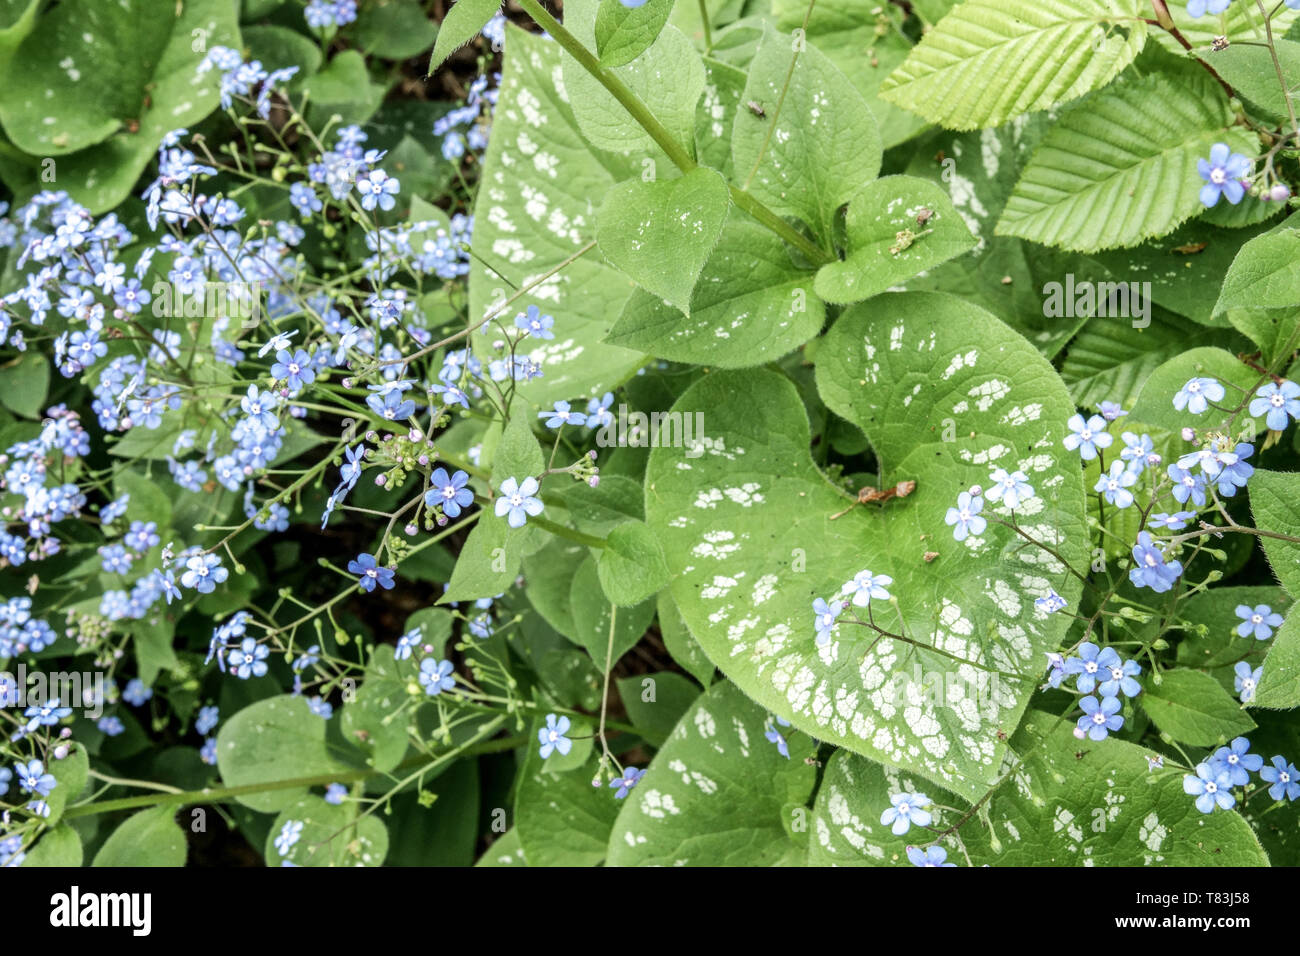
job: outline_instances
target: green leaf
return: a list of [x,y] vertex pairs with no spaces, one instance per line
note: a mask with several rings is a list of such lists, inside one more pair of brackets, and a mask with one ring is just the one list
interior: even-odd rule
[[[631,607],[616,607],[606,598],[595,559],[588,557],[579,566],[572,579],[570,597],[574,623],[573,639],[586,649],[597,666],[603,671],[607,664],[611,668],[644,634],[653,616],[654,604],[648,600]],[[613,640],[611,657],[611,616],[613,616]]]
[[407,700],[406,683],[399,675],[392,645],[383,644],[374,647],[361,684],[343,707],[340,717],[340,728],[345,738],[354,743],[367,757],[368,765],[380,771],[389,771],[400,763],[408,746],[407,719],[404,714],[390,720]]
[[907,176],[888,176],[873,182],[850,200],[847,217],[847,255],[843,261],[830,263],[819,270],[815,284],[816,293],[825,301],[841,304],[856,302],[880,293],[924,271],[974,248],[977,241],[953,206],[946,192],[929,181]]
[[[867,102],[878,123],[883,147],[887,149],[908,140],[927,125],[925,120],[879,97],[878,92],[883,81],[907,56],[913,48],[907,37],[893,25],[882,34],[877,28],[880,23],[879,7],[857,0],[820,0],[811,9],[806,0],[773,0],[772,8],[778,30],[788,35],[807,21],[806,36],[857,88]],[[893,10],[885,6],[886,14],[892,16]]]
[[601,589],[611,602],[621,607],[640,604],[667,585],[669,577],[661,546],[655,534],[642,522],[632,521],[618,526],[608,535],[606,548],[598,554],[597,568]]
[[602,255],[645,289],[689,315],[693,289],[727,219],[730,202],[728,185],[716,171],[699,167],[676,179],[646,182],[633,180],[617,185],[607,193],[597,214],[596,235]]
[[[1287,473],[1257,470],[1249,485],[1250,502],[1257,528],[1294,537],[1300,536],[1300,520],[1297,516],[1297,504],[1300,500],[1300,473]],[[1265,537],[1260,540],[1277,579],[1293,598],[1300,598],[1300,544],[1279,539]]]
[[[281,811],[268,833],[263,852],[267,866],[281,866],[285,860],[299,866],[381,866],[387,853],[389,842],[387,829],[377,813],[359,817],[359,805],[351,800],[334,806],[315,794],[300,799]],[[283,856],[274,843],[288,822],[303,823],[298,838]]]
[[416,56],[432,46],[439,32],[438,25],[426,15],[419,0],[374,0],[362,8],[352,29],[352,35],[366,53],[393,60],[401,60]]
[[575,632],[572,610],[569,600],[572,581],[577,569],[588,555],[588,548],[554,536],[541,549],[523,559],[522,570],[526,583],[525,594],[531,604],[545,621],[558,632],[571,637]]
[[1253,308],[1231,309],[1227,310],[1227,319],[1232,326],[1260,347],[1263,365],[1271,366],[1287,357],[1300,339],[1300,313],[1293,307],[1271,309]]
[[163,805],[135,813],[118,826],[96,853],[93,863],[94,867],[179,867],[185,864],[187,849],[185,833],[175,820],[177,809],[174,805]]
[[957,6],[925,34],[908,58],[881,84],[881,97],[951,129],[997,126],[1018,115],[1061,104],[1107,84],[1134,60],[1148,36],[1138,0],[967,0]]
[[[503,311],[502,321],[509,326],[517,309],[503,307],[512,292],[509,282],[520,287],[539,281],[594,240],[594,200],[632,172],[628,165],[593,153],[579,131],[569,103],[575,90],[553,81],[565,58],[557,45],[510,26],[499,100],[475,207],[475,249],[491,263],[491,268],[476,260],[471,266],[469,312],[479,317]],[[546,375],[522,386],[522,392],[540,405],[609,390],[634,373],[645,361],[640,353],[600,343],[635,286],[590,251],[567,266],[555,278],[539,284],[532,296],[557,318],[554,341],[525,342],[520,348],[528,358],[543,361]],[[476,345],[487,348],[500,332],[494,329],[476,336]]]
[[[1228,40],[1229,50],[1241,42],[1261,42],[1263,38],[1261,19],[1255,0],[1249,2],[1233,3],[1220,15],[1210,15],[1194,18],[1187,12],[1185,3],[1179,2],[1167,3],[1176,29],[1193,49],[1203,52],[1216,68],[1221,54],[1209,51],[1215,40],[1221,37]],[[1300,11],[1280,7],[1270,19],[1275,42],[1300,19]],[[1189,55],[1178,38],[1165,30],[1158,29],[1151,31],[1164,49],[1180,57]]]
[[1152,425],[1177,433],[1185,426],[1195,426],[1199,431],[1217,425],[1222,414],[1211,408],[1199,416],[1175,408],[1172,403],[1173,396],[1191,379],[1197,377],[1213,377],[1225,386],[1225,400],[1232,407],[1243,390],[1251,388],[1260,376],[1230,353],[1220,348],[1199,347],[1187,350],[1162,364],[1149,375],[1130,413],[1131,421]]
[[429,76],[456,50],[470,42],[481,33],[483,27],[501,9],[501,0],[458,0],[447,13],[439,29],[428,69]]
[[[1056,648],[1068,623],[1035,613],[1032,601],[1053,586],[1070,600],[1077,591],[1056,561],[991,521],[986,535],[957,544],[942,519],[960,491],[987,480],[992,467],[1023,468],[1042,497],[1021,519],[1031,533],[1082,567],[1086,542],[1080,469],[1059,450],[1065,422],[1075,407],[1051,367],[1034,348],[986,312],[947,295],[903,292],[848,309],[817,349],[817,388],[830,409],[865,430],[880,463],[882,486],[914,479],[916,491],[887,505],[858,507],[836,519],[854,500],[827,481],[810,460],[808,416],[792,384],[772,372],[713,373],[686,390],[674,410],[706,414],[710,433],[726,438],[687,463],[667,449],[652,450],[647,475],[647,523],[661,538],[672,577],[672,597],[708,657],[749,696],[811,736],[920,772],[965,794],[981,794],[997,776],[1001,757],[994,730],[1015,725],[1039,679],[1044,651]],[[833,598],[843,583],[864,569],[893,576],[894,602],[875,608],[876,622],[944,653],[877,636],[846,621],[826,648],[816,646],[811,609],[815,597]],[[895,698],[891,677],[911,678],[915,671],[959,684],[967,696],[956,709],[925,700],[918,687],[916,704]]]
[[385,87],[371,81],[365,58],[357,50],[344,50],[333,57],[324,68],[304,82],[303,86],[310,98],[309,117],[316,124],[337,114],[345,124],[364,124],[375,112],[384,98]]
[[539,756],[535,731],[530,737],[516,797],[514,822],[521,848],[530,866],[595,866],[605,859],[610,832],[618,812],[618,805],[608,788],[591,786],[598,767],[594,754],[583,767],[562,773],[551,772],[547,765],[557,757],[544,760]]
[[858,191],[878,176],[882,146],[879,132],[864,97],[822,52],[812,45],[795,52],[791,38],[768,27],[750,68],[744,96],[746,103],[759,104],[764,116],[747,109],[737,114],[732,135],[733,174],[745,189],[778,214],[799,217],[825,242],[831,239],[836,212]]
[[318,44],[297,31],[281,26],[268,25],[264,26],[246,26],[242,28],[242,37],[250,59],[258,59],[267,71],[297,66],[298,72],[291,82],[296,82],[317,72],[323,61],[323,55]]
[[[224,784],[232,787],[251,786],[342,771],[348,769],[331,756],[326,746],[326,721],[311,711],[302,696],[282,695],[258,701],[244,708],[225,721],[217,735],[217,764]],[[263,813],[276,812],[299,801],[308,792],[305,787],[271,789],[241,795],[235,798],[246,806]]]
[[1290,709],[1300,706],[1300,614],[1292,610],[1271,640],[1266,658],[1263,663],[1263,671],[1252,706],[1273,709]]
[[[702,58],[682,32],[671,26],[665,26],[651,46],[631,63],[610,69],[645,105],[678,144],[691,151],[693,146],[696,109],[705,85]],[[579,63],[567,55],[562,58],[562,80],[568,91],[570,106],[585,139],[595,148],[633,157],[639,166],[643,157],[664,157],[658,145],[608,90]],[[589,50],[595,46],[595,0],[580,0],[565,5],[565,25]]]
[[80,836],[68,823],[61,823],[48,830],[28,853],[21,865],[27,867],[81,867],[84,857],[84,851]]
[[[1216,587],[1193,595],[1180,608],[1179,617],[1190,624],[1187,637],[1177,644],[1177,660],[1180,665],[1210,672],[1215,676],[1226,670],[1230,687],[1233,665],[1245,655],[1259,650],[1260,657],[1269,642],[1256,642],[1253,637],[1241,638],[1235,630],[1243,622],[1234,611],[1240,605],[1255,606],[1265,604],[1284,614],[1291,602],[1279,586],[1265,586]],[[1206,630],[1203,636],[1199,632],[1202,627]]]
[[1165,235],[1202,208],[1198,193],[1204,182],[1196,170],[1215,142],[1226,142],[1234,151],[1252,154],[1257,150],[1252,136],[1237,128],[1229,129],[1234,119],[1222,90],[1210,77],[1193,74],[1177,81],[1154,73],[1141,78],[1121,81],[1064,112],[1042,141],[1011,196],[995,231],[1086,253],[1105,248],[1133,246],[1149,238]]
[[48,760],[45,769],[55,777],[57,782],[46,800],[51,812],[45,822],[51,826],[59,822],[66,807],[78,798],[86,785],[89,773],[89,758],[83,746],[75,746],[63,760]]
[[435,794],[436,800],[431,807],[421,806],[416,794],[403,794],[394,800],[394,813],[387,821],[391,832],[391,846],[386,866],[468,866],[472,864],[479,837],[479,815],[480,787],[478,765],[472,758],[457,761],[426,788]]
[[0,403],[20,416],[33,419],[40,418],[44,410],[50,382],[50,362],[46,356],[35,350],[18,356],[9,364],[0,369]]
[[1252,239],[1241,247],[1228,270],[1215,309],[1215,313],[1232,308],[1292,308],[1300,299],[1300,227],[1287,223],[1270,232]]
[[697,111],[695,136],[698,161],[703,165],[716,170],[729,179],[733,174],[731,151],[731,141],[735,120],[742,109],[743,97],[747,77],[743,71],[733,66],[705,56],[705,88]]
[[501,835],[482,855],[474,865],[477,867],[527,866],[523,848],[519,836],[517,828],[511,828]]
[[631,722],[652,746],[661,747],[682,716],[700,694],[700,687],[688,678],[676,673],[668,671],[649,675],[639,675],[621,678],[617,681],[618,693]]
[[766,713],[729,682],[722,682],[700,697],[680,721],[635,788],[626,797],[610,835],[607,861],[610,866],[653,865],[694,866],[766,866],[801,862],[805,850],[791,835],[796,814],[802,814],[815,782],[816,770],[803,759],[812,755],[815,747],[807,737],[795,736],[789,740],[790,758],[782,757],[775,746],[764,739]]
[[1199,747],[1214,747],[1255,728],[1255,722],[1214,678],[1200,672],[1181,668],[1164,672],[1161,683],[1146,680],[1140,702],[1159,729],[1181,743]]
[[658,595],[657,614],[659,629],[667,651],[675,662],[694,677],[706,689],[712,683],[715,670],[714,666],[687,627],[669,591],[665,590]]
[[609,67],[622,66],[636,59],[654,43],[666,23],[674,5],[674,0],[650,0],[637,8],[629,8],[618,0],[602,0],[597,15],[595,26],[596,49],[602,65]]
[[[974,817],[955,835],[938,840],[950,863],[966,866],[962,845],[974,866],[1264,866],[1269,864],[1248,824],[1235,812],[1199,813],[1182,789],[1182,773],[1170,768],[1154,776],[1147,765],[1149,750],[1114,738],[1098,744],[1082,744],[1072,735],[1073,724],[1039,712],[1030,712],[1012,747],[1026,754],[1025,765],[989,799],[987,824]],[[892,793],[922,791],[938,802],[954,805],[927,781],[887,769],[847,752],[838,752],[828,765],[813,813],[808,863],[814,865],[908,866],[905,850],[910,843],[925,846],[930,837],[913,832],[896,837],[878,820]],[[942,810],[936,825],[946,828],[961,817]]]
[[50,9],[17,49],[4,75],[9,93],[0,104],[0,121],[13,143],[34,156],[56,157],[57,184],[94,213],[104,212],[121,202],[132,190],[167,131],[195,126],[218,106],[217,71],[198,76],[196,70],[207,50],[217,45],[241,48],[235,5],[225,0],[194,0],[160,9],[155,0],[126,0],[108,5],[91,0],[69,0]]
[[604,341],[654,354],[665,359],[730,368],[750,366],[773,360],[805,343],[821,329],[825,315],[824,303],[813,293],[813,274],[794,266],[782,241],[739,209],[733,209],[717,245],[695,286],[689,315],[641,289],[635,291]]

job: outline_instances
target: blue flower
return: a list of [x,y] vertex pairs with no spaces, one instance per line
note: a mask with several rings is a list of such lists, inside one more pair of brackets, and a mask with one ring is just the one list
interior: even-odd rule
[[1287,800],[1294,801],[1300,798],[1300,772],[1294,765],[1289,763],[1282,755],[1272,757],[1273,766],[1260,769],[1260,779],[1272,784],[1268,792],[1273,799],[1280,801],[1285,796]]
[[621,777],[615,779],[608,784],[609,788],[618,788],[614,798],[619,799],[625,798],[631,789],[635,787],[640,780],[646,773],[646,769],[627,768]]
[[1138,542],[1132,550],[1132,556],[1135,566],[1129,570],[1130,581],[1137,587],[1149,587],[1157,593],[1162,593],[1171,589],[1174,583],[1182,575],[1183,567],[1179,561],[1167,561],[1162,551],[1154,545],[1148,532],[1142,530],[1138,537]]
[[1232,452],[1219,457],[1232,460],[1222,464],[1216,479],[1220,495],[1231,498],[1238,489],[1245,487],[1256,469],[1244,459],[1251,457],[1254,450],[1253,446],[1247,443],[1238,443]]
[[269,649],[266,645],[258,643],[253,637],[244,637],[237,648],[231,651],[229,657],[231,672],[241,679],[247,679],[253,676],[260,677],[266,675],[268,667],[265,660],[269,655]]
[[310,218],[314,212],[322,210],[322,203],[310,185],[302,182],[295,182],[290,188],[290,203],[304,220]]
[[573,742],[565,736],[570,728],[571,723],[568,717],[551,713],[546,716],[546,726],[538,729],[538,739],[541,746],[539,750],[540,756],[544,759],[548,758],[553,752],[558,751],[562,757],[569,753]]
[[541,313],[539,308],[535,305],[530,305],[525,312],[517,315],[515,319],[515,326],[529,336],[542,339],[553,339],[554,335],[552,329],[554,321],[552,316]]
[[1111,464],[1109,473],[1101,475],[1094,487],[1094,491],[1101,493],[1106,500],[1120,509],[1128,508],[1134,504],[1134,495],[1128,489],[1138,481],[1138,474],[1128,469],[1123,461],[1116,461]]
[[56,778],[45,770],[43,762],[39,760],[33,760],[26,764],[19,762],[15,765],[16,775],[21,790],[25,793],[35,793],[42,797],[48,796],[57,784]]
[[1185,409],[1192,414],[1202,414],[1208,409],[1209,403],[1222,400],[1226,392],[1223,387],[1215,378],[1197,377],[1186,382],[1173,398],[1174,409],[1181,411]]
[[1248,637],[1253,635],[1257,640],[1266,640],[1273,636],[1273,628],[1279,627],[1283,622],[1283,616],[1273,611],[1270,606],[1261,604],[1252,609],[1245,604],[1236,606],[1235,613],[1243,622],[1237,626],[1236,631],[1239,637]]
[[1148,525],[1157,528],[1166,528],[1170,530],[1181,530],[1187,526],[1188,521],[1196,517],[1196,513],[1189,511],[1180,511],[1173,514],[1163,513],[1152,514],[1148,520]]
[[[1142,672],[1141,666],[1134,660],[1121,661],[1116,653],[1113,658],[1108,658],[1103,665],[1104,671],[1102,675],[1105,679],[1098,685],[1098,691],[1104,697],[1115,697],[1121,694],[1130,698],[1137,696],[1141,691],[1141,686],[1135,678]],[[1111,647],[1106,651],[1114,651]]]
[[274,845],[278,853],[283,856],[299,841],[304,825],[302,821],[289,820],[284,823],[280,832],[274,840]]
[[423,639],[422,629],[419,625],[399,637],[394,653],[395,660],[405,660],[410,658]]
[[852,580],[845,583],[842,588],[842,594],[847,597],[851,596],[852,603],[858,607],[867,607],[872,599],[889,601],[890,597],[886,587],[893,584],[892,576],[884,574],[873,575],[869,570],[864,570],[857,573]]
[[946,850],[938,846],[933,846],[924,851],[914,846],[909,846],[905,849],[909,860],[914,866],[923,867],[956,867],[955,863],[945,862],[947,857]]
[[376,413],[388,421],[402,421],[414,415],[416,408],[415,402],[410,399],[404,399],[401,391],[391,390],[381,394],[373,394],[367,397],[366,401],[368,406]]
[[331,704],[319,696],[313,696],[307,700],[308,706],[312,713],[324,719],[328,720],[333,714],[333,709]]
[[1259,389],[1249,407],[1249,413],[1256,418],[1264,415],[1268,429],[1276,431],[1280,431],[1286,428],[1290,419],[1300,420],[1300,384],[1287,380],[1280,385],[1270,382]]
[[621,4],[628,9],[636,9],[645,5],[649,0],[620,0]]
[[1171,463],[1167,468],[1167,475],[1174,482],[1172,492],[1176,500],[1181,504],[1186,504],[1190,498],[1196,506],[1204,506],[1206,501],[1206,477],[1202,474],[1194,474],[1178,465]]
[[200,708],[195,724],[195,730],[201,735],[206,736],[217,724],[219,720],[219,708],[215,705],[210,705]]
[[[1198,172],[1206,182],[1200,191],[1199,199],[1206,208],[1216,206],[1220,195],[1226,196],[1228,202],[1234,205],[1239,204],[1245,193],[1245,187],[1241,181],[1251,173],[1252,161],[1242,154],[1232,153],[1226,143],[1216,143],[1211,149],[1209,159],[1198,159]],[[1210,12],[1220,12],[1229,4],[1224,0],[1208,0]],[[1188,7],[1189,12],[1195,7],[1205,10],[1207,0],[1189,0]],[[1217,5],[1221,10],[1214,10]]]
[[983,496],[964,491],[958,495],[957,506],[948,508],[945,518],[945,523],[953,528],[953,537],[959,541],[963,540],[970,534],[981,535],[987,527],[987,521],[980,513],[984,506]]
[[786,727],[790,727],[790,722],[778,716],[772,716],[765,722],[764,735],[767,740],[776,746],[779,754],[788,760],[790,757],[787,738],[777,729],[776,724]]
[[1048,661],[1048,665],[1047,686],[1054,688],[1059,688],[1062,681],[1067,674],[1065,670],[1065,659],[1061,654],[1053,652],[1047,652],[1046,656]]
[[442,692],[454,690],[455,681],[452,676],[453,664],[448,660],[435,661],[431,658],[426,658],[421,661],[418,681],[424,688],[427,696],[439,696]]
[[285,348],[277,352],[276,361],[271,367],[270,374],[277,380],[284,379],[290,392],[297,393],[304,386],[313,382],[315,378],[315,366],[312,358],[306,350],[298,349],[292,353]]
[[1108,422],[1113,421],[1128,414],[1118,403],[1107,401],[1102,401],[1099,405],[1099,412],[1104,419]]
[[1195,803],[1197,809],[1204,814],[1212,813],[1216,805],[1225,810],[1231,809],[1237,801],[1231,792],[1231,781],[1228,772],[1204,762],[1197,766],[1195,775],[1184,775],[1183,784],[1185,794],[1197,796]]
[[1063,665],[1066,674],[1077,675],[1076,688],[1083,693],[1092,693],[1096,685],[1098,677],[1119,661],[1118,655],[1113,648],[1107,648],[1103,651],[1099,646],[1091,642],[1084,642],[1079,647],[1077,657],[1068,658]]
[[460,469],[449,475],[445,468],[439,467],[431,475],[431,487],[425,496],[425,503],[430,509],[440,505],[447,518],[457,518],[463,510],[474,502],[474,493],[466,487],[469,479],[466,472]]
[[341,805],[348,793],[347,787],[340,783],[332,783],[327,786],[323,799],[328,803],[332,805]]
[[1008,508],[1013,510],[1034,496],[1034,489],[1028,483],[1027,476],[1019,470],[1009,473],[1004,469],[999,468],[994,470],[989,479],[994,483],[983,493],[987,498],[996,502],[1001,502]]
[[133,678],[128,683],[122,694],[126,701],[134,706],[141,706],[153,697],[153,690],[145,685],[139,678]]
[[1249,781],[1249,772],[1258,772],[1263,765],[1263,757],[1249,752],[1251,744],[1246,737],[1237,737],[1227,746],[1219,748],[1212,756],[1210,762],[1212,766],[1227,771],[1233,786],[1245,786]]
[[379,566],[373,554],[362,552],[355,560],[349,561],[347,568],[350,573],[358,575],[358,584],[363,591],[372,592],[377,584],[384,589],[392,589],[394,585],[394,571],[390,568]]
[[614,401],[614,394],[607,392],[601,399],[593,398],[588,401],[586,416],[586,423],[588,428],[611,425],[614,420],[610,408]]
[[813,603],[813,608],[815,616],[816,640],[817,647],[825,646],[830,641],[836,622],[844,607],[844,603],[840,601],[827,602],[821,598],[816,598]]
[[215,765],[217,760],[217,742],[215,737],[207,737],[199,753],[201,760],[206,764],[211,765]]
[[933,803],[924,793],[898,793],[890,797],[892,806],[883,812],[880,819],[882,825],[891,825],[891,832],[897,836],[906,833],[913,824],[924,827],[932,822],[933,817],[927,808]]
[[565,401],[556,401],[552,411],[545,411],[538,414],[538,418],[547,419],[545,423],[547,428],[558,429],[566,425],[583,426],[586,422],[586,416],[581,412],[571,410],[570,402]]
[[543,510],[543,503],[534,496],[539,489],[538,481],[532,477],[526,477],[521,484],[513,477],[508,477],[501,484],[495,504],[495,513],[498,517],[506,516],[508,525],[512,528],[521,528],[526,522],[528,517],[540,515]]
[[213,593],[216,584],[224,582],[228,576],[228,570],[221,566],[219,558],[213,554],[200,554],[188,558],[185,563],[186,569],[181,576],[180,583],[183,587],[192,588],[203,594]]
[[1036,609],[1046,614],[1051,614],[1064,608],[1067,606],[1067,601],[1054,590],[1049,590],[1049,594],[1036,598],[1034,603]]
[[1230,6],[1231,0],[1187,0],[1187,12],[1190,17],[1199,19],[1207,12],[1216,15],[1224,12]]
[[1085,461],[1097,458],[1099,450],[1110,446],[1115,438],[1106,431],[1108,423],[1103,417],[1095,415],[1086,420],[1079,413],[1068,418],[1067,427],[1072,431],[1063,438],[1063,446],[1070,451],[1078,450]]
[[1154,467],[1162,461],[1161,457],[1153,451],[1153,441],[1150,435],[1144,434],[1140,435],[1125,431],[1121,436],[1125,446],[1120,453],[1120,459],[1126,462],[1134,473],[1139,474],[1147,467]]
[[1254,700],[1258,684],[1262,676],[1262,666],[1252,670],[1249,664],[1244,661],[1239,661],[1235,666],[1234,688],[1239,693],[1239,698],[1244,704]]
[[1079,703],[1085,714],[1077,720],[1077,729],[1081,736],[1085,733],[1091,739],[1097,741],[1104,739],[1112,732],[1118,731],[1122,727],[1124,719],[1118,712],[1121,705],[1118,697],[1103,697],[1100,701],[1094,696],[1090,695],[1082,698]]
[[356,186],[362,197],[361,204],[364,210],[373,210],[377,204],[380,209],[385,211],[393,209],[395,205],[394,195],[400,192],[400,182],[381,169],[375,169],[357,179]]

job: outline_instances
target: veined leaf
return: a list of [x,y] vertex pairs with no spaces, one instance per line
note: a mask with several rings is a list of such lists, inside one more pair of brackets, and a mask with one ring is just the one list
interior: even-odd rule
[[880,97],[955,130],[997,126],[1018,115],[1066,102],[1108,83],[1133,61],[1145,42],[1147,33],[1138,0],[965,0],[940,21],[882,84]]
[[1147,681],[1139,701],[1159,729],[1181,743],[1201,747],[1214,747],[1255,728],[1254,721],[1213,677],[1201,672],[1181,668],[1164,672],[1160,685]]
[[472,41],[481,31],[494,14],[500,10],[502,0],[459,0],[448,10],[437,35],[428,70],[430,75],[457,49]]
[[1214,143],[1224,141],[1236,152],[1254,153],[1254,138],[1240,129],[1227,129],[1234,120],[1222,90],[1211,78],[1192,75],[1177,83],[1160,74],[1115,84],[1064,113],[1039,146],[1006,205],[996,232],[1083,252],[1134,245],[1169,232],[1200,209],[1199,191],[1204,182],[1197,172],[1197,160],[1207,156]]

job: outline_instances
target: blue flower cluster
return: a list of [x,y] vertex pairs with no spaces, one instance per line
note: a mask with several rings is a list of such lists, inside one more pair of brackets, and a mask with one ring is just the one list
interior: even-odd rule
[[1250,784],[1250,773],[1258,773],[1263,782],[1269,784],[1268,793],[1274,800],[1293,802],[1300,798],[1300,771],[1281,755],[1273,756],[1271,766],[1264,766],[1264,757],[1250,752],[1251,744],[1246,737],[1237,737],[1227,746],[1219,748],[1208,759],[1195,766],[1195,773],[1183,776],[1184,793],[1196,797],[1195,804],[1200,813],[1208,814],[1217,809],[1230,810],[1237,804],[1237,797],[1233,790]]

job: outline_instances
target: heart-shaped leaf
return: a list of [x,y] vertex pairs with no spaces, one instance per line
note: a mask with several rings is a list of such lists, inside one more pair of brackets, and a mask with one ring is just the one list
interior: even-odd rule
[[[964,795],[980,795],[998,774],[1002,750],[998,733],[1012,733],[1044,669],[1043,652],[1056,648],[1070,619],[1037,612],[1033,600],[1053,588],[1072,601],[1077,590],[1058,559],[993,520],[1009,513],[989,503],[987,531],[956,543],[943,518],[961,490],[988,481],[990,468],[1022,469],[1039,492],[1016,513],[1023,531],[1079,567],[1086,552],[1081,471],[1059,444],[1074,406],[1055,372],[1030,344],[983,310],[944,294],[904,293],[848,310],[818,348],[818,386],[829,407],[864,428],[877,454],[884,484],[915,480],[915,492],[882,505],[862,505],[833,518],[855,501],[821,474],[810,458],[808,416],[793,385],[773,372],[714,373],[684,392],[674,410],[704,413],[711,441],[697,460],[663,447],[652,452],[647,473],[646,522],[659,534],[673,580],[671,594],[690,630],[713,662],[749,696],[813,736],[922,774]],[[842,584],[864,569],[892,576],[894,601],[871,609],[876,623],[908,640],[887,638],[845,619],[825,647],[816,646],[812,601],[835,596]]]

